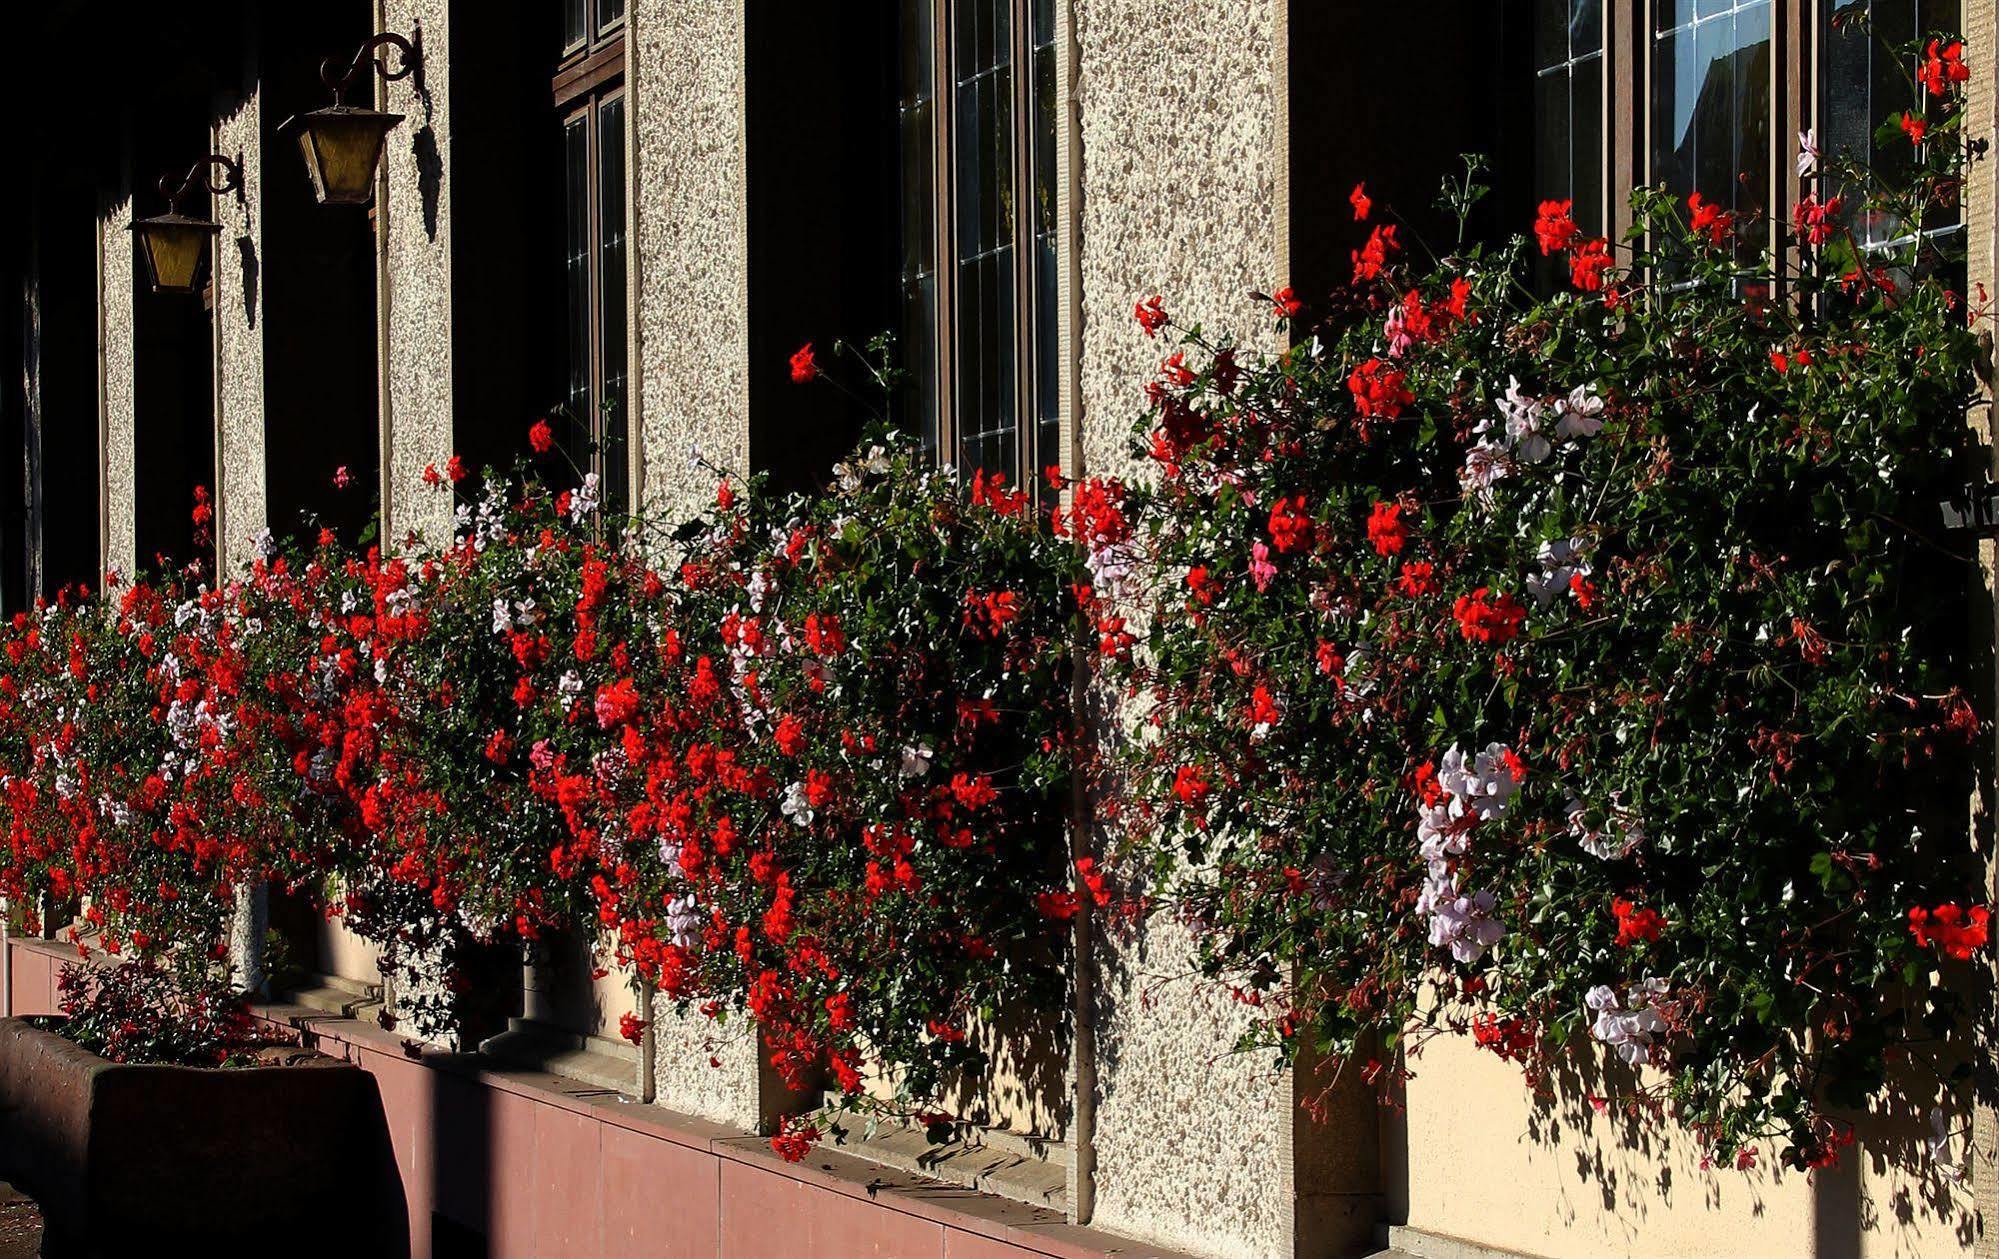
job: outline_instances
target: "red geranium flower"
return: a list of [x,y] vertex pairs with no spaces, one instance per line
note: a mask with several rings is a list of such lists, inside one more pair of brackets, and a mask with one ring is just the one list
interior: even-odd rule
[[538,419],[529,430],[529,444],[535,455],[545,454],[554,447],[554,432],[546,419]]
[[1395,504],[1378,502],[1373,505],[1366,527],[1368,539],[1378,554],[1385,557],[1401,553],[1406,546],[1409,534],[1408,527],[1401,521],[1401,507]]
[[819,376],[820,370],[816,362],[813,343],[807,342],[789,358],[790,379],[795,383],[802,384],[809,383]]
[[1573,200],[1548,200],[1540,203],[1534,229],[1542,255],[1548,256],[1569,247],[1579,234],[1579,229],[1572,216]]

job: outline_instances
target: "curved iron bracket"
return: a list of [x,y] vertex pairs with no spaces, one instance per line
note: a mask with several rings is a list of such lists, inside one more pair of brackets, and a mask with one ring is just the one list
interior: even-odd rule
[[[345,94],[370,68],[385,81],[397,81],[414,75],[423,65],[423,37],[421,21],[417,21],[409,39],[390,31],[377,34],[367,40],[343,68],[338,58],[327,58],[322,62],[320,70],[322,80],[333,93],[336,106],[344,105]],[[391,68],[389,49],[396,50],[395,68]]]
[[219,154],[210,154],[197,161],[177,184],[171,175],[161,177],[156,187],[169,202],[175,213],[180,213],[183,202],[198,188],[205,188],[211,195],[220,196],[233,192],[241,201],[243,193],[241,161]]

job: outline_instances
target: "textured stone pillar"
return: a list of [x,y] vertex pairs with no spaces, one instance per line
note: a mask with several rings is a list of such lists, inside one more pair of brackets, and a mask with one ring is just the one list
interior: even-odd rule
[[137,567],[136,481],[135,454],[136,433],[135,348],[135,252],[129,228],[134,204],[128,186],[108,200],[99,217],[99,282],[98,286],[100,399],[100,567],[129,578]]
[[[745,0],[631,0],[627,68],[633,139],[631,177],[636,335],[630,350],[634,377],[632,445],[642,459],[642,502],[652,512],[675,518],[708,504],[713,493],[712,474],[691,467],[690,449],[725,467],[746,469],[748,461],[748,254]],[[655,999],[652,1012],[656,1101],[667,1108],[747,1129],[758,1129],[773,1117],[754,1030],[746,1021],[722,1027],[695,1012],[683,1017],[665,999]]]
[[423,484],[426,467],[443,470],[453,451],[453,380],[450,129],[450,0],[377,0],[378,28],[409,36],[422,24],[424,63],[418,74],[392,83],[376,82],[379,106],[406,119],[387,139],[377,193],[379,349],[383,381],[380,401],[382,490],[386,541],[394,542],[413,532],[433,538],[449,537],[452,497]]
[[[1080,471],[1128,476],[1129,424],[1144,404],[1141,388],[1168,347],[1143,336],[1130,316],[1133,303],[1157,292],[1178,321],[1243,332],[1253,349],[1276,350],[1266,317],[1244,295],[1285,285],[1282,7],[1270,0],[1073,0],[1078,72],[1074,92],[1081,146],[1080,287]],[[1094,1225],[1135,1238],[1211,1255],[1262,1256],[1319,1253],[1315,1213],[1301,1205],[1318,1187],[1300,1182],[1329,1165],[1321,1156],[1298,1157],[1302,1137],[1318,1140],[1317,1125],[1299,1125],[1292,1072],[1273,1071],[1269,1059],[1228,1053],[1249,1014],[1223,992],[1189,979],[1195,946],[1181,926],[1162,918],[1145,924],[1134,939],[1100,939],[1097,949]],[[1351,1135],[1371,1163],[1374,1134],[1370,1126]]]
[[222,230],[215,240],[212,258],[216,433],[216,535],[220,575],[226,580],[253,559],[255,540],[267,524],[264,378],[265,362],[261,304],[262,103],[253,72],[243,95],[219,103],[213,130],[214,152],[241,163],[242,191],[214,197],[213,213]]

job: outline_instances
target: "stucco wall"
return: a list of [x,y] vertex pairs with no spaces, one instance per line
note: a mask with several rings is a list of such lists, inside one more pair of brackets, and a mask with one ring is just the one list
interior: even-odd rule
[[[744,0],[634,0],[629,9],[628,78],[635,140],[633,187],[636,337],[632,349],[643,495],[648,509],[676,518],[705,504],[713,492],[712,475],[690,467],[691,446],[721,466],[745,467],[748,454],[748,368],[745,64]],[[753,1130],[762,1118],[756,1040],[739,1024],[722,1030],[697,1013],[683,1019],[662,999],[654,1009],[658,1102],[681,1112]]]
[[406,118],[388,137],[382,165],[387,194],[376,197],[381,263],[378,292],[385,384],[381,403],[383,496],[388,540],[396,541],[412,531],[436,538],[449,537],[452,498],[423,484],[423,471],[433,464],[441,471],[453,452],[452,357],[449,0],[386,0],[378,6],[382,28],[407,35],[422,22],[425,62],[419,75],[379,86],[384,108]]
[[690,447],[697,446],[715,464],[743,469],[748,460],[748,247],[744,0],[632,0],[629,66],[636,143],[634,189],[637,336],[633,350],[644,491],[647,506],[677,516],[706,503],[713,490],[711,474],[690,468]]
[[217,545],[223,574],[235,573],[254,556],[254,540],[267,524],[265,432],[264,337],[261,315],[261,97],[254,89],[242,101],[220,111],[214,130],[215,152],[241,161],[243,191],[214,198],[214,216],[221,226],[212,257],[214,284],[213,322],[216,356]]
[[[1157,292],[1178,319],[1247,330],[1264,322],[1242,294],[1281,283],[1277,204],[1278,118],[1277,5],[1271,0],[1074,0],[1081,163],[1080,463],[1085,474],[1123,474],[1129,425],[1143,407],[1142,385],[1167,349],[1144,337],[1130,316],[1135,301]],[[1292,1111],[1290,1082],[1266,1066],[1226,1055],[1242,1024],[1242,1012],[1223,995],[1185,980],[1191,945],[1177,925],[1156,920],[1130,945],[1107,945],[1100,958],[1095,1224],[1118,1233],[1216,1255],[1266,1256],[1285,1253],[1291,1230],[1288,1175]]]
[[101,433],[103,481],[100,499],[104,532],[101,566],[129,577],[137,568],[135,444],[136,440],[135,333],[135,252],[128,226],[133,218],[130,194],[112,200],[99,220],[101,360]]

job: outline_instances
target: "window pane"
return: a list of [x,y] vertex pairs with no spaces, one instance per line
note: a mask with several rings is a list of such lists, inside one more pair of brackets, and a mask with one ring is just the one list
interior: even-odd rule
[[627,309],[625,178],[625,102],[622,96],[605,101],[599,109],[599,279],[603,394],[596,411],[604,503],[610,511],[623,511],[628,498]]
[[1060,462],[1060,358],[1058,292],[1057,155],[1058,131],[1055,32],[1052,0],[1037,0],[1033,29],[1034,117],[1031,144],[1034,155],[1034,299],[1032,341],[1035,356],[1034,441],[1023,467],[1023,476],[1038,485],[1041,470]]
[[954,189],[955,202],[957,418],[960,436],[959,460],[966,466],[1015,475],[1018,458],[1015,284],[1014,130],[1010,0],[966,0],[954,9],[955,84]]
[[580,115],[567,123],[564,130],[566,215],[565,270],[568,324],[568,380],[565,406],[569,427],[566,444],[572,452],[581,450],[589,437],[591,408],[590,340],[591,336],[589,154],[587,115]]
[[625,11],[625,0],[597,0],[597,26],[600,31],[607,29],[623,19]]
[[934,446],[937,433],[936,259],[934,90],[933,10],[930,0],[901,0],[901,79],[899,117],[900,141],[901,223],[899,365],[910,374],[901,425]]
[[[1573,217],[1583,232],[1593,235],[1607,234],[1601,186],[1603,155],[1602,17],[1598,0],[1538,0],[1535,10],[1534,119],[1534,169],[1536,198],[1573,201]],[[1536,253],[1536,272],[1543,287],[1553,287],[1560,275],[1558,260],[1540,258]]]
[[565,49],[587,41],[588,35],[588,0],[563,0],[563,40]]
[[[1922,107],[1921,90],[1913,80],[1916,66],[1900,52],[1937,31],[1957,31],[1961,17],[1959,0],[1841,0],[1830,9],[1823,33],[1820,152],[1828,159],[1839,155],[1863,163],[1892,184],[1907,179],[1915,152],[1898,134],[1890,144],[1876,145],[1874,130],[1892,115]],[[1911,225],[1866,211],[1863,191],[1848,189],[1846,218],[1864,245],[1882,244],[1904,235]],[[1935,209],[1923,228],[1932,231],[1951,229],[1961,222],[1957,207]]]
[[1701,0],[1697,8],[1680,0],[1674,11],[1685,19],[1654,31],[1652,179],[1683,198],[1698,190],[1709,202],[1753,216],[1767,206],[1770,177],[1770,49],[1771,6],[1769,0]]

